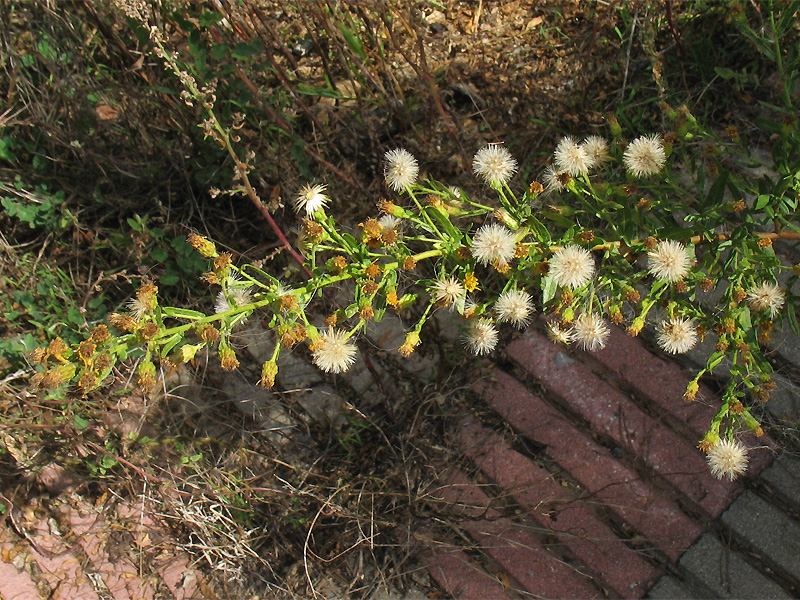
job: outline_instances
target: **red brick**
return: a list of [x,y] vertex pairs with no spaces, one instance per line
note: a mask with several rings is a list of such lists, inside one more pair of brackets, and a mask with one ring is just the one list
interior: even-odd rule
[[[639,338],[633,338],[617,327],[613,325],[607,346],[603,351],[591,353],[592,357],[633,388],[638,394],[664,409],[686,423],[700,440],[708,429],[712,419],[716,415],[720,402],[718,397],[706,386],[701,383],[698,400],[692,403],[686,403],[683,399],[683,395],[691,378],[674,362],[655,355],[646,349]],[[748,470],[749,475],[756,475],[772,463],[772,454],[768,452],[752,452]],[[748,432],[743,432],[742,441],[749,446],[764,446],[777,447],[775,442],[765,437],[757,438]]]
[[122,553],[127,547],[127,541],[123,542],[123,550],[115,552],[116,556],[111,555],[108,547],[113,544],[110,527],[101,514],[94,512],[92,507],[87,505],[80,510],[63,503],[59,509],[67,521],[71,530],[77,537],[81,547],[92,565],[91,570],[99,575],[115,600],[153,600],[154,591],[151,585],[142,579],[130,559]]
[[42,519],[31,524],[28,529],[31,538],[35,540],[37,548],[31,547],[30,554],[35,560],[41,572],[42,577],[52,590],[48,600],[99,600],[98,596],[85,574],[80,561],[70,550],[58,533],[52,530],[47,520]]
[[702,507],[712,516],[717,516],[742,489],[738,483],[726,483],[713,478],[701,453],[674,432],[644,413],[632,400],[595,375],[586,365],[564,353],[564,347],[551,342],[539,332],[529,329],[524,336],[511,344],[507,350],[508,354],[534,375],[552,392],[590,423],[594,429],[614,439],[616,444],[632,453]]
[[40,600],[40,595],[35,583],[25,568],[25,557],[27,553],[27,546],[20,543],[14,543],[13,536],[4,525],[0,525],[0,597],[4,600]]
[[523,586],[525,592],[535,597],[552,598],[591,598],[602,597],[598,589],[590,583],[589,576],[570,566],[547,550],[544,539],[530,532],[525,526],[510,519],[501,517],[499,512],[491,508],[491,500],[479,487],[460,472],[455,472],[446,478],[447,483],[433,493],[449,503],[464,506],[474,519],[462,521],[459,525],[472,536],[484,552],[488,553],[507,573]]
[[484,382],[477,387],[485,400],[504,418],[520,432],[535,441],[546,446],[547,455],[554,460],[597,499],[601,500],[637,531],[647,537],[652,545],[660,549],[676,562],[680,556],[702,532],[701,526],[686,515],[675,502],[670,501],[640,479],[638,475],[623,465],[604,448],[579,431],[558,412],[538,397],[529,393],[522,384],[507,374],[496,370],[493,383]]
[[126,503],[120,503],[117,508],[117,516],[126,522],[128,529],[134,537],[134,542],[142,549],[157,545],[162,550],[159,555],[151,559],[151,564],[176,600],[187,600],[201,598],[200,584],[202,580],[200,572],[192,567],[189,556],[179,549],[180,545],[178,541],[171,537],[166,527],[158,519],[154,518],[154,509],[149,503],[144,505],[140,503],[133,505]]
[[162,566],[158,567],[157,571],[169,590],[174,596],[176,600],[195,600],[205,596],[201,596],[200,585],[201,578],[199,572],[195,569],[191,568],[188,557],[182,553],[179,552],[166,558],[167,563]]
[[511,598],[496,578],[486,573],[461,550],[448,550],[441,547],[436,547],[423,559],[431,575],[444,590],[454,598],[458,600],[502,600]]
[[543,527],[557,533],[565,546],[622,597],[640,597],[661,572],[625,546],[607,525],[598,519],[586,506],[586,501],[579,498],[566,487],[557,483],[549,473],[513,450],[500,436],[483,428],[471,419],[466,419],[461,423],[460,444],[463,451],[472,458],[485,474],[514,496],[518,502],[530,510],[530,515]]

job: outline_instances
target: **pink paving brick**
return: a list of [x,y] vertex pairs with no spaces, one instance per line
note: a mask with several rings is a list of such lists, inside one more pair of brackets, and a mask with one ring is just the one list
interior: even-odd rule
[[[608,344],[603,351],[590,353],[592,357],[630,386],[639,394],[682,420],[692,429],[698,440],[702,438],[717,411],[719,402],[714,393],[706,386],[701,384],[697,402],[687,403],[682,398],[690,378],[676,363],[655,355],[646,349],[639,338],[633,338],[616,326],[612,326]],[[756,475],[771,464],[773,458],[771,452],[756,452],[751,454],[748,471],[749,475]],[[743,432],[742,441],[749,446],[762,446],[766,444],[775,447],[775,443],[765,437],[757,438],[748,432]]]
[[483,472],[530,510],[530,515],[542,526],[558,534],[564,545],[622,597],[639,598],[661,572],[623,544],[610,528],[589,511],[584,500],[579,499],[567,488],[554,481],[551,475],[516,452],[499,436],[467,418],[462,423],[459,443],[463,451],[474,460]]
[[173,556],[168,556],[164,559],[165,564],[157,568],[159,575],[175,598],[175,600],[188,600],[206,598],[201,593],[199,588],[200,576],[199,572],[192,568],[188,559],[183,553],[178,552]]
[[0,573],[0,597],[4,600],[39,600],[40,596],[35,583],[28,572],[24,568],[24,553],[26,549],[22,544],[16,544],[12,541],[14,536],[7,529],[4,525],[0,525]]
[[35,541],[37,548],[31,548],[30,552],[39,567],[42,577],[50,587],[52,592],[48,600],[100,600],[98,595],[89,581],[78,558],[63,541],[47,520],[41,519],[30,526],[28,532]]
[[504,589],[497,579],[486,573],[462,551],[437,548],[423,559],[431,575],[444,590],[454,598],[458,600],[506,600],[512,597]]
[[110,527],[101,514],[96,513],[88,503],[80,511],[66,504],[62,504],[59,509],[68,523],[71,531],[74,533],[91,564],[90,569],[101,577],[110,594],[117,600],[154,600],[153,586],[142,578],[129,558],[118,551],[114,551]]
[[536,597],[549,598],[599,598],[603,596],[589,581],[590,575],[568,565],[549,551],[541,537],[532,533],[522,524],[507,518],[500,518],[499,512],[490,508],[491,499],[483,493],[478,485],[470,481],[459,471],[446,477],[447,484],[442,486],[432,494],[450,503],[466,506],[475,519],[460,522],[460,526],[472,536],[484,552],[488,552],[501,566],[504,570],[524,587],[523,591]]
[[507,349],[509,355],[543,383],[550,390],[590,423],[594,429],[614,439],[617,444],[648,464],[651,468],[700,505],[712,516],[718,515],[741,490],[741,483],[718,481],[711,475],[704,458],[690,443],[645,413],[629,398],[592,373],[588,367],[566,354],[563,346],[554,344],[539,332],[529,329],[524,336],[511,344]]
[[138,502],[134,505],[124,502],[117,506],[117,517],[125,521],[137,545],[143,549],[156,544],[161,548],[172,548],[172,552],[163,551],[152,559],[152,563],[164,583],[177,600],[190,600],[204,597],[199,588],[202,577],[198,571],[191,567],[188,555],[179,550],[179,542],[171,537],[166,527],[158,520],[153,517],[154,510],[150,504]]
[[485,381],[477,387],[488,404],[520,432],[535,441],[546,446],[546,453],[594,496],[588,502],[600,500],[617,513],[639,533],[645,535],[653,546],[659,548],[676,561],[680,556],[702,532],[701,526],[685,514],[676,503],[669,500],[612,456],[610,452],[574,428],[559,412],[531,393],[518,381],[501,371],[495,370],[492,383]]

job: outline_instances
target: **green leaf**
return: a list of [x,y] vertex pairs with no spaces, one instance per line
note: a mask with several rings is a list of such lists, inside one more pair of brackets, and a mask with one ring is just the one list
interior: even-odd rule
[[80,431],[86,429],[89,425],[89,421],[86,419],[78,415],[74,415],[72,420],[74,427]]
[[555,297],[558,287],[557,283],[553,277],[547,276],[542,279],[542,293],[543,291],[542,303],[546,305],[551,300]]
[[159,283],[163,285],[168,286],[176,285],[180,280],[180,278],[178,274],[172,270],[170,270],[159,278]]
[[343,24],[340,24],[338,28],[351,50],[363,59],[366,60],[366,55],[363,49],[363,45],[360,39]]
[[259,41],[254,41],[250,43],[239,42],[232,51],[231,54],[234,59],[244,59],[253,56],[262,52],[262,47]]
[[161,356],[162,358],[166,357],[169,353],[183,338],[183,332],[177,332],[168,338],[164,344],[161,351]]
[[710,374],[716,366],[717,367],[721,362],[724,358],[724,353],[720,352],[716,352],[710,356],[707,362],[706,368]]
[[800,326],[798,323],[797,317],[793,306],[790,306],[788,310],[786,311],[791,329],[796,336],[800,336]]
[[549,244],[551,240],[550,232],[541,221],[534,217],[530,216],[527,221],[528,225],[530,226],[538,241],[545,244]]
[[716,206],[722,203],[728,179],[727,171],[723,171],[710,188],[706,198],[706,206]]
[[204,318],[206,315],[202,312],[176,307],[163,307],[162,311],[165,316],[175,318],[193,320]]
[[332,88],[326,87],[317,87],[301,83],[294,88],[297,93],[304,95],[324,97],[339,99],[348,98]]
[[13,145],[14,145],[13,138],[6,136],[0,139],[0,159],[3,159],[9,162],[13,162],[16,161],[16,158],[12,151]]
[[168,251],[164,248],[155,248],[150,252],[150,256],[154,261],[162,263],[168,259],[169,255]]
[[227,45],[221,43],[213,46],[211,53],[212,59],[217,60],[222,60],[228,56],[229,52]]
[[729,80],[736,76],[736,72],[730,69],[722,67],[714,67],[714,70],[718,76],[720,76],[722,79]]
[[199,16],[198,21],[201,26],[206,27],[213,25],[223,20],[224,16],[217,12],[210,11],[208,12],[204,12]]
[[772,197],[768,195],[759,195],[754,206],[754,210],[763,210],[769,203]]

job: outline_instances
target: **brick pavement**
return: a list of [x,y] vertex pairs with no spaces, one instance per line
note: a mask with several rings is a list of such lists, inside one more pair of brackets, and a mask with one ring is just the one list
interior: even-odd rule
[[[446,535],[432,527],[419,533],[427,541],[422,558],[434,580],[447,595],[461,599],[618,597],[622,598],[797,597],[800,592],[800,466],[790,435],[775,441],[744,437],[753,448],[748,475],[735,483],[713,479],[695,445],[715,408],[713,390],[702,388],[703,400],[687,406],[681,399],[689,376],[673,361],[650,352],[642,342],[614,329],[608,348],[596,353],[581,353],[547,341],[538,323],[509,345],[497,361],[484,363],[483,377],[472,387],[473,406],[455,421],[449,442],[472,468],[449,465],[428,497],[432,505],[460,510],[462,517]],[[166,599],[189,600],[203,598],[201,579],[156,520],[140,506],[117,504],[113,515],[70,496],[68,486],[59,488],[48,516],[35,512],[0,525],[0,600]],[[388,319],[375,330],[374,345],[394,350],[403,341],[399,323]],[[373,384],[363,365],[356,365],[349,377],[351,386],[363,395]],[[407,363],[417,376],[428,377],[435,367],[416,357]],[[136,550],[150,545],[164,549],[143,568]],[[129,537],[127,545],[115,537],[121,522]],[[780,425],[787,427],[786,413],[780,413]],[[298,377],[288,369],[278,377]],[[787,391],[797,393],[786,375]],[[320,379],[303,386],[316,389]],[[334,407],[342,399],[325,400]]]
[[16,513],[12,523],[7,519],[0,527],[0,600],[201,600],[207,597],[201,593],[201,577],[190,564],[189,559],[163,526],[153,519],[151,509],[114,502],[101,506],[94,506],[78,496],[63,494],[46,506]]
[[[537,325],[505,348],[509,361],[495,364],[473,389],[486,414],[465,415],[457,425],[454,443],[477,467],[469,476],[460,471],[433,494],[441,502],[480,508],[460,525],[463,537],[450,558],[441,546],[428,565],[435,579],[453,598],[491,598],[484,586],[501,585],[493,593],[502,598],[567,598],[608,596],[630,598],[797,597],[800,585],[800,460],[788,450],[775,461],[779,443],[745,434],[743,441],[754,448],[747,476],[736,482],[715,480],[695,446],[715,409],[713,391],[703,388],[703,401],[687,405],[681,400],[689,376],[675,362],[650,352],[642,342],[616,329],[606,350],[587,354],[550,343]],[[514,510],[496,508],[507,505],[512,498]]]

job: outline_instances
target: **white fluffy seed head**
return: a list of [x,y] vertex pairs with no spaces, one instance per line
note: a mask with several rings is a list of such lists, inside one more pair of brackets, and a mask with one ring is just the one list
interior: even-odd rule
[[666,156],[664,146],[661,138],[657,133],[650,136],[643,136],[636,139],[631,142],[626,149],[623,155],[623,161],[627,170],[636,177],[644,177],[656,174],[661,170],[666,161]]
[[252,302],[252,295],[248,289],[233,289],[228,291],[228,294],[234,305],[232,307],[224,292],[220,291],[217,296],[215,304],[215,311],[217,314],[225,312],[233,308],[243,306]]
[[339,373],[347,370],[355,362],[356,352],[356,345],[349,340],[345,331],[329,329],[327,332],[321,334],[319,338],[314,342],[313,355],[313,361],[322,371],[330,373]]
[[747,293],[747,302],[751,310],[761,311],[762,310],[768,310],[772,319],[774,319],[783,306],[785,301],[784,294],[780,287],[774,283],[766,282],[762,283],[750,289]]
[[661,325],[657,328],[657,341],[660,347],[671,354],[680,354],[686,352],[695,346],[698,338],[696,329],[692,320],[680,317],[676,317],[667,321],[663,321]]
[[584,147],[577,142],[574,138],[567,136],[560,140],[554,152],[555,168],[560,171],[565,171],[574,177],[578,177],[582,175],[587,174],[589,169],[595,163],[589,155]]
[[497,345],[499,334],[491,321],[487,319],[474,319],[469,322],[468,327],[464,335],[464,344],[470,351],[479,356],[490,353]]
[[727,439],[718,442],[709,449],[707,455],[707,460],[710,468],[713,475],[719,479],[726,477],[731,481],[735,479],[746,472],[748,463],[747,448],[737,440]]
[[466,296],[466,290],[463,284],[455,277],[438,279],[432,286],[430,291],[436,302],[442,305],[451,307],[451,310],[458,305],[464,303]]
[[553,166],[548,166],[545,170],[542,176],[545,186],[548,191],[562,191],[566,186],[565,181],[569,182],[569,174],[565,171],[559,171]]
[[562,326],[559,321],[552,321],[547,324],[547,334],[548,338],[555,343],[568,344],[572,341],[571,330]]
[[475,174],[483,179],[486,184],[493,188],[500,187],[508,182],[517,170],[517,163],[510,153],[505,147],[493,144],[485,147],[480,150],[474,155],[473,162],[473,170]]
[[688,272],[691,262],[689,254],[686,248],[679,242],[672,240],[667,240],[659,243],[655,250],[648,252],[648,269],[658,280],[665,280],[671,283],[679,282]]
[[531,295],[522,290],[508,290],[500,295],[494,306],[498,322],[507,322],[521,329],[527,326],[530,322],[533,309],[533,303]]
[[570,335],[571,341],[575,342],[583,350],[595,351],[604,348],[610,335],[610,331],[603,318],[599,315],[595,313],[582,313],[575,321],[571,329]]
[[597,135],[593,135],[586,138],[581,144],[594,165],[598,165],[608,160],[609,156],[609,146],[607,141],[603,138]]
[[304,209],[309,217],[313,217],[316,211],[325,207],[329,201],[328,196],[324,193],[326,190],[326,186],[321,184],[312,185],[307,183],[300,190],[294,204],[295,211],[299,212]]
[[474,257],[482,264],[487,265],[491,264],[502,267],[506,265],[514,258],[516,246],[513,233],[501,224],[493,223],[482,226],[472,238],[471,250]]
[[591,280],[595,270],[594,260],[590,252],[584,248],[576,245],[569,245],[557,251],[549,260],[549,274],[559,286],[574,289],[579,288]]
[[410,187],[416,182],[419,172],[419,168],[418,163],[415,157],[405,149],[393,149],[385,153],[385,163],[384,174],[387,185],[395,191],[401,192]]

